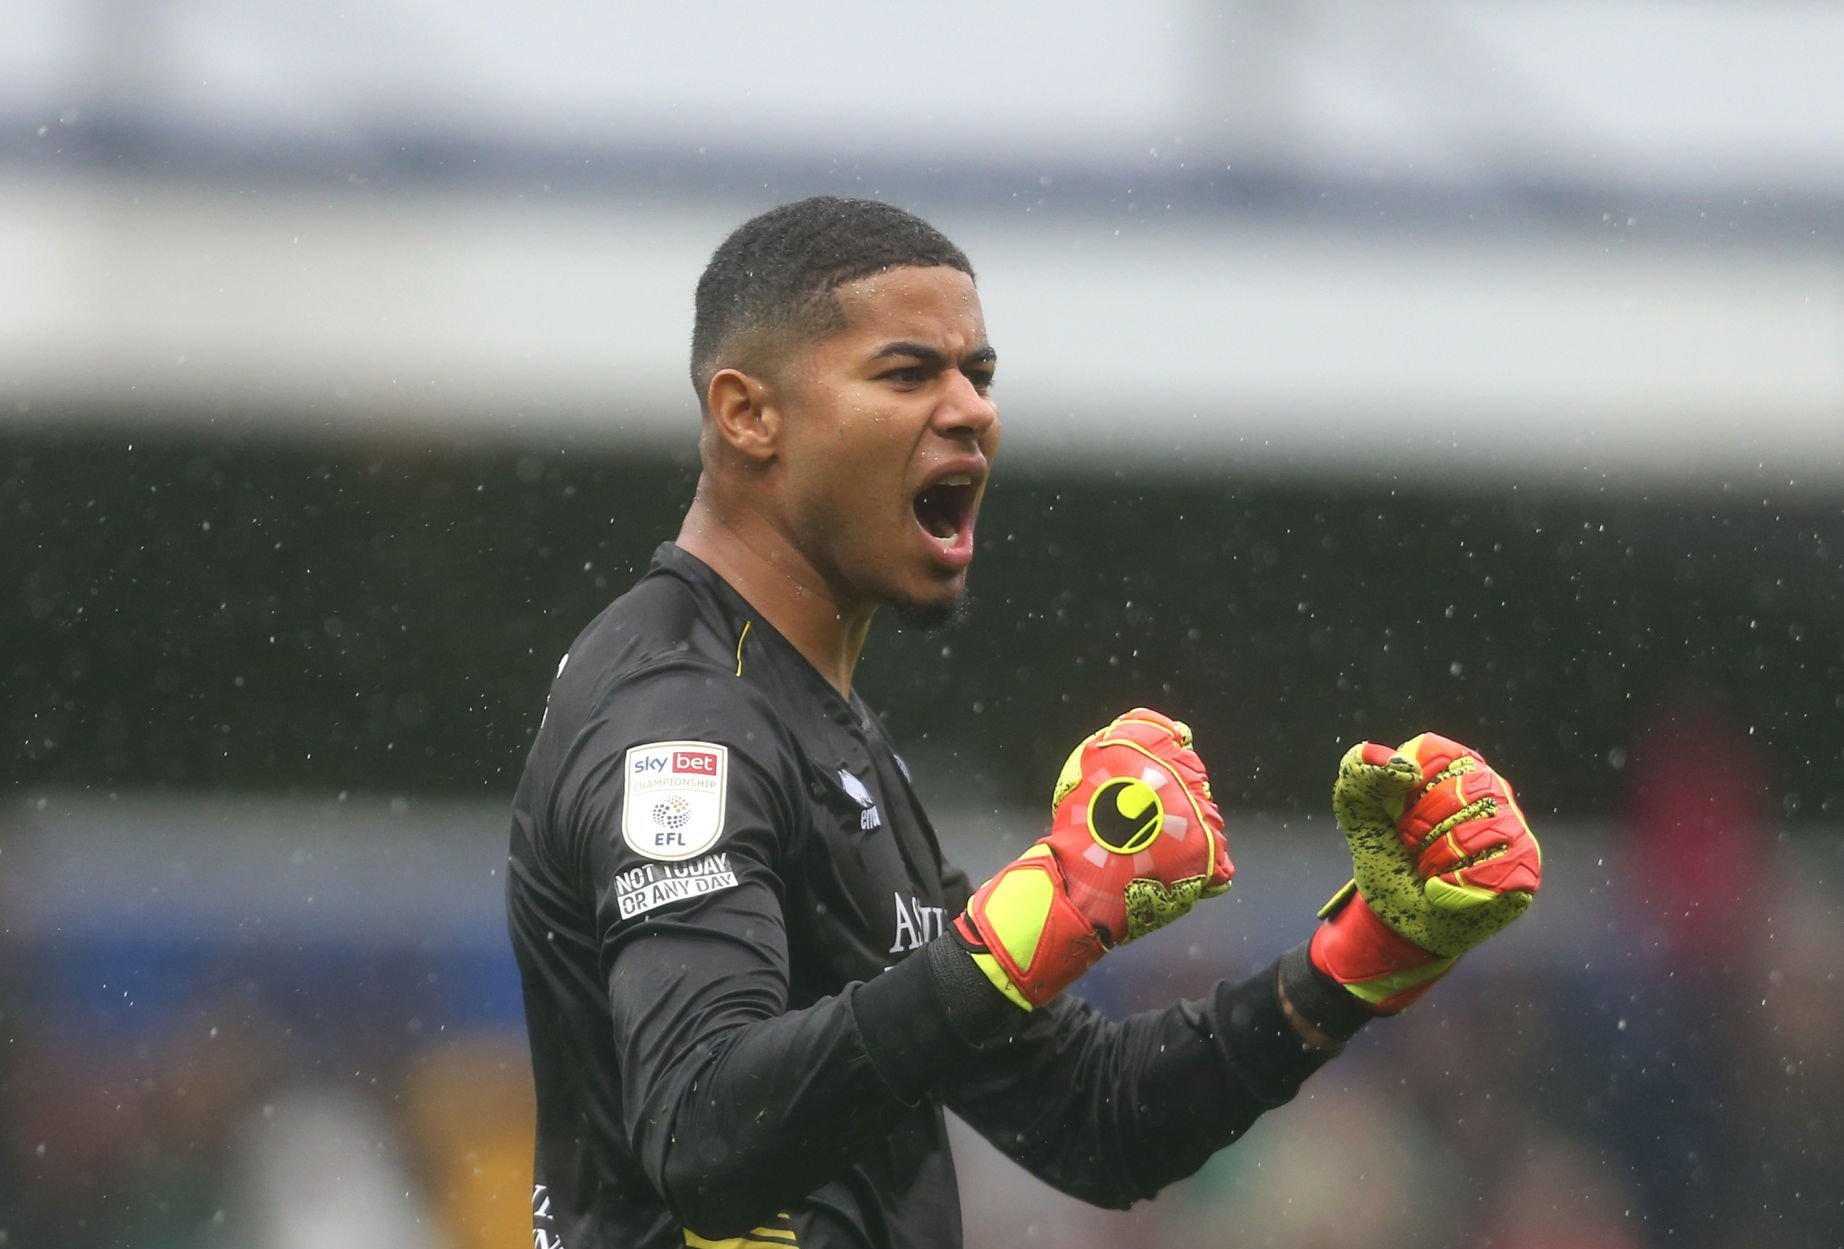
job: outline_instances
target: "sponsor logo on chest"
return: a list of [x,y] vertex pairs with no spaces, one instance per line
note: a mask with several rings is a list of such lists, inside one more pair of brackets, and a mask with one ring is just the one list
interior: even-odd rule
[[556,1231],[547,1186],[543,1184],[535,1184],[532,1198],[533,1236],[533,1249],[565,1249],[564,1241]]
[[689,859],[713,847],[722,832],[727,786],[727,746],[695,741],[673,741],[633,747],[626,754],[622,817],[623,838],[632,849],[648,858],[671,861]]
[[915,950],[945,931],[945,907],[925,905],[912,895],[907,898],[898,892],[893,894],[894,910],[894,939],[888,953],[897,954]]

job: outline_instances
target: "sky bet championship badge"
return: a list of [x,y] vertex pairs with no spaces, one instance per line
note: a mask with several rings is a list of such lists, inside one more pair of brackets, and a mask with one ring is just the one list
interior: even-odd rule
[[727,746],[697,741],[674,741],[633,747],[627,751],[622,819],[623,836],[628,845],[639,854],[655,860],[683,860],[707,851],[718,839],[723,827],[727,773]]

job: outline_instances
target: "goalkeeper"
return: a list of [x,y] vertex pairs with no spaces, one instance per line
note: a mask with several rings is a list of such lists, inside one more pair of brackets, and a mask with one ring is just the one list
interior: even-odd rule
[[952,617],[964,594],[977,514],[1000,429],[991,387],[996,365],[967,258],[923,221],[875,202],[817,198],[751,220],[720,246],[699,284],[691,368],[703,408],[700,484],[677,541],[661,545],[648,572],[580,634],[561,664],[514,803],[507,892],[510,929],[522,976],[539,1110],[532,1216],[535,1249],[957,1246],[962,1234],[944,1108],[1050,1184],[1097,1204],[1121,1208],[1188,1174],[1298,1089],[1366,1021],[1410,1005],[1469,949],[1522,912],[1538,885],[1539,853],[1508,786],[1476,753],[1441,737],[1354,747],[1338,768],[1333,801],[1355,868],[1313,935],[1248,981],[1219,983],[1206,997],[1114,1023],[1062,991],[1113,948],[1172,921],[1230,887],[1232,863],[1205,769],[1183,723],[1140,707],[1078,743],[1054,784],[1045,836],[977,889],[947,862],[884,728],[851,687],[873,614],[886,606],[924,623]]

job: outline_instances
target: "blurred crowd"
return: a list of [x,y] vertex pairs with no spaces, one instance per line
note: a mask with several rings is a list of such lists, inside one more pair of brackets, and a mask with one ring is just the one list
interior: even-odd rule
[[[1779,838],[1748,808],[1746,758],[1719,725],[1681,714],[1634,755],[1629,829],[1619,841],[1570,840],[1567,852],[1604,851],[1584,895],[1553,906],[1576,930],[1549,934],[1542,957],[1474,957],[1423,1007],[1363,1034],[1303,1094],[1190,1180],[1126,1214],[1098,1212],[1053,1195],[963,1131],[957,1145],[971,1249],[1043,1242],[1073,1249],[1135,1243],[1347,1249],[1355,1236],[1372,1249],[1815,1249],[1844,1243],[1844,1071],[1834,1051],[1844,1027],[1833,952],[1844,947],[1844,900],[1828,885],[1829,840]],[[403,1013],[309,980],[280,985],[243,972],[202,978],[191,997],[124,1027],[121,1012],[61,1008],[41,952],[14,939],[0,966],[0,1246],[75,1249],[461,1248],[527,1242],[531,1125],[529,1075],[516,1020],[467,1029],[404,1027]],[[1159,942],[1083,988],[1103,1009],[1122,1014],[1203,990],[1220,969],[1178,940]]]
[[[1629,875],[1610,875],[1604,928],[1578,934],[1572,961],[1527,969],[1507,960],[1460,968],[1438,994],[1399,1020],[1370,1028],[1291,1105],[1259,1122],[1248,1137],[1154,1204],[1122,1216],[1101,1216],[1059,1205],[1041,1243],[1098,1248],[1130,1243],[1345,1249],[1355,1241],[1379,1249],[1667,1249],[1817,1249],[1844,1244],[1844,1072],[1836,1056],[1844,1012],[1829,954],[1844,938],[1840,899],[1783,874],[1765,896],[1774,920],[1728,933],[1728,949],[1713,963],[1690,963],[1619,912],[1641,889]],[[1006,1229],[1026,1220],[1004,1186],[962,1170],[972,1206],[969,1245],[987,1249],[1020,1242]]]
[[47,1024],[29,1006],[15,974],[6,981],[6,1048],[0,1051],[0,1247],[70,1246],[74,1249],[189,1249],[206,1246],[444,1249],[521,1244],[529,1238],[530,1094],[522,1037],[500,1030],[381,1046],[355,1023],[349,1044],[310,1043],[251,994],[218,995],[137,1034],[94,1032],[69,1019]]

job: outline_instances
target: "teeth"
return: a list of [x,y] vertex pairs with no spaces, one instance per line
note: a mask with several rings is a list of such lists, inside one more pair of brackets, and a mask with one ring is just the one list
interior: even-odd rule
[[946,486],[969,486],[973,484],[971,475],[963,473],[950,475],[942,478],[938,484]]

